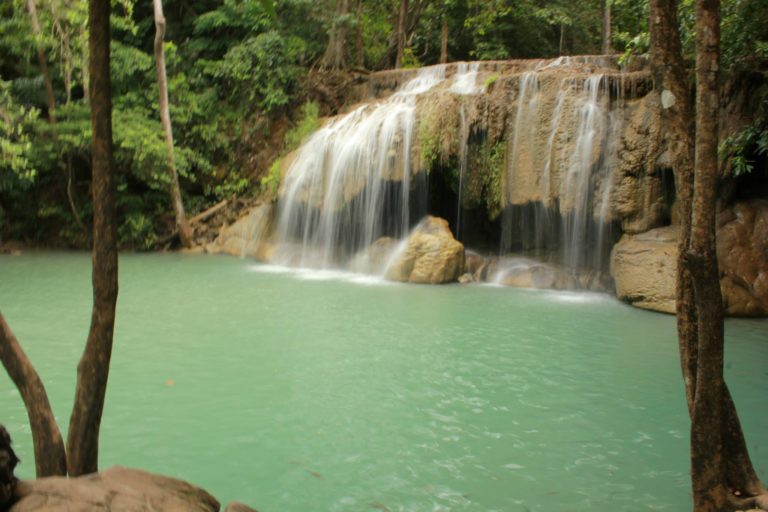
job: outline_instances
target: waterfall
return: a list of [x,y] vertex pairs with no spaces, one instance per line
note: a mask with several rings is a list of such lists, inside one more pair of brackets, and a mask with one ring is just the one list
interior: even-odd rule
[[318,268],[335,268],[345,257],[385,235],[399,237],[406,234],[411,223],[410,200],[413,173],[412,152],[415,120],[416,98],[445,79],[445,66],[426,67],[385,101],[361,106],[349,113],[331,120],[304,143],[286,173],[281,185],[275,241],[276,251],[273,260],[279,263]]
[[[621,84],[612,92],[617,70],[591,57],[569,57],[545,61],[515,61],[496,63],[459,63],[380,75],[371,91],[378,95],[395,81],[409,77],[390,97],[365,101],[347,113],[330,119],[289,158],[279,189],[275,224],[270,238],[272,263],[321,269],[354,268],[366,248],[389,252],[425,214],[450,214],[456,239],[500,246],[500,255],[518,258],[510,268],[519,271],[521,261],[543,260],[564,274],[548,274],[537,265],[540,278],[556,275],[558,281],[577,287],[582,270],[602,270],[612,241],[614,180],[611,171],[622,162],[621,147],[623,124],[627,118]],[[479,216],[492,210],[502,215],[499,223],[484,225],[488,238],[472,237]],[[446,206],[445,190],[457,190]],[[454,198],[458,204],[453,217]]]
[[[468,119],[467,106],[465,102],[461,100],[459,114],[459,146],[458,150],[459,168],[459,179],[457,193],[457,207],[455,235],[457,239],[461,239],[461,227],[462,199],[465,175],[467,170],[468,158],[468,147],[470,132],[470,123]],[[450,91],[460,95],[473,95],[483,93],[484,86],[477,84],[480,62],[466,63],[458,63],[456,72]]]

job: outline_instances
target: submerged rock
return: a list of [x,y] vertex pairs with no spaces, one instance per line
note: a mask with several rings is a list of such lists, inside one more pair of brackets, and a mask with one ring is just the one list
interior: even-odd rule
[[10,508],[9,512],[68,512],[72,511],[85,512],[148,512],[161,510],[165,512],[217,512],[220,507],[219,502],[204,490],[180,480],[150,473],[140,470],[116,466],[102,472],[77,478],[50,477],[20,483],[17,488],[17,492],[22,498]]
[[251,257],[261,261],[267,261],[271,258],[272,247],[267,241],[270,234],[273,214],[273,207],[271,203],[263,203],[253,208],[231,225],[223,227],[215,241],[206,247],[206,252],[218,254],[222,253],[240,257]]
[[489,281],[507,286],[522,288],[549,289],[573,289],[576,283],[569,273],[562,269],[550,264],[540,262],[526,258],[512,257],[514,258],[501,258],[493,262],[488,270],[487,277]]
[[349,264],[349,268],[354,272],[380,275],[384,272],[389,260],[399,244],[398,240],[390,237],[381,237],[368,247],[357,253],[352,259]]
[[462,244],[454,239],[447,221],[441,218],[431,216],[427,216],[414,229],[407,239],[393,256],[386,270],[386,277],[391,280],[405,282],[438,284],[456,281],[464,270],[464,248]]
[[614,279],[618,298],[638,307],[668,313],[675,313],[675,293],[678,228],[670,226],[651,230],[637,235],[624,235],[614,247],[611,257],[611,274]]

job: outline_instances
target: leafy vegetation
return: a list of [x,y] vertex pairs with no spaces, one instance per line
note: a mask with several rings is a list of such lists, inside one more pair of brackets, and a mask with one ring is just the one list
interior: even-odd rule
[[[276,194],[280,166],[269,161],[277,151],[265,151],[275,124],[298,119],[283,141],[288,152],[318,127],[320,114],[337,107],[306,100],[322,98],[305,79],[319,63],[329,43],[329,34],[344,30],[346,62],[373,70],[391,67],[396,59],[399,0],[347,2],[347,11],[325,8],[323,3],[310,0],[253,1],[237,0],[165,0],[166,32],[165,50],[176,162],[185,203],[190,215],[226,197],[251,193]],[[90,193],[90,126],[86,3],[67,0],[34,0],[41,31],[34,33],[26,0],[6,0],[0,8],[0,239],[18,238],[47,245],[82,246],[89,244]],[[115,159],[118,182],[118,219],[121,246],[139,249],[148,248],[173,229],[173,216],[168,193],[167,156],[160,122],[153,50],[154,24],[151,2],[112,0],[112,71]],[[421,0],[409,2],[402,62],[404,67],[434,64],[441,58],[441,43],[446,42],[447,60],[504,59],[600,52],[602,0],[580,2],[528,0]],[[768,0],[723,0],[723,60],[728,70],[753,69],[768,56]],[[648,51],[647,0],[611,0],[614,49],[628,57]],[[763,158],[766,128],[758,123],[726,143],[724,154],[733,159],[735,173],[748,172],[756,157]],[[686,57],[693,56],[693,1],[683,0],[680,13]],[[421,132],[421,161],[426,165],[439,157],[442,134]]]

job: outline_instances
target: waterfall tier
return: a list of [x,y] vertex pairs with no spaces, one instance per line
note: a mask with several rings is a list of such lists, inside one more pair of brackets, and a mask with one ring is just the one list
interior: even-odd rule
[[[572,274],[585,270],[599,271],[607,266],[606,254],[622,232],[638,232],[663,223],[670,217],[669,190],[656,164],[661,142],[658,97],[650,91],[648,72],[623,72],[607,57],[581,57],[549,60],[461,63],[373,75],[366,86],[369,99],[351,107],[348,112],[329,119],[285,160],[271,239],[271,260],[276,263],[317,268],[347,268],[351,259],[383,237],[401,240],[427,213],[445,217],[458,241],[489,253],[519,253],[552,263]],[[386,96],[387,87],[396,91]]]

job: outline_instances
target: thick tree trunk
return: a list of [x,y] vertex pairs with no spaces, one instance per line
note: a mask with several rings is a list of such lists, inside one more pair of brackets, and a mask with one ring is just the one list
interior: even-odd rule
[[51,408],[45,388],[39,376],[0,312],[0,360],[22,396],[27,412],[32,433],[35,456],[36,474],[38,478],[50,476],[66,476],[66,458],[62,436]]
[[92,169],[93,219],[94,225],[92,258],[93,302],[91,323],[85,349],[78,366],[75,397],[67,441],[68,472],[71,477],[96,472],[98,468],[98,446],[100,426],[108,378],[112,347],[116,304],[118,292],[118,267],[115,213],[115,187],[112,168],[112,128],[110,62],[110,0],[89,0],[90,93],[92,135]]
[[447,21],[447,17],[445,14],[443,18],[441,30],[440,60],[438,61],[442,64],[448,63],[448,43],[449,29]]
[[164,48],[165,20],[161,0],[153,0],[156,32],[154,43],[154,48],[156,60],[156,67],[159,95],[159,106],[161,121],[163,127],[168,154],[168,170],[170,178],[170,186],[171,200],[174,208],[176,224],[183,247],[192,247],[192,230],[187,220],[180,189],[177,171],[175,165],[173,135],[168,103],[168,98],[166,69],[164,57]]
[[56,123],[56,105],[53,86],[48,67],[44,48],[39,40],[43,36],[37,15],[35,0],[26,0],[26,6],[30,16],[31,23],[33,34],[36,39],[36,48],[39,66],[40,66],[46,92],[46,96],[48,108],[48,118],[52,123]]
[[356,11],[355,40],[356,62],[357,67],[361,69],[365,69],[365,59],[362,34],[362,0],[357,0]]
[[407,20],[408,14],[408,0],[400,0],[399,12],[398,12],[396,36],[397,46],[395,64],[395,68],[398,69],[402,67],[403,56],[406,43]]
[[612,42],[611,2],[611,0],[604,0],[602,27],[602,53],[605,55],[613,53]]

